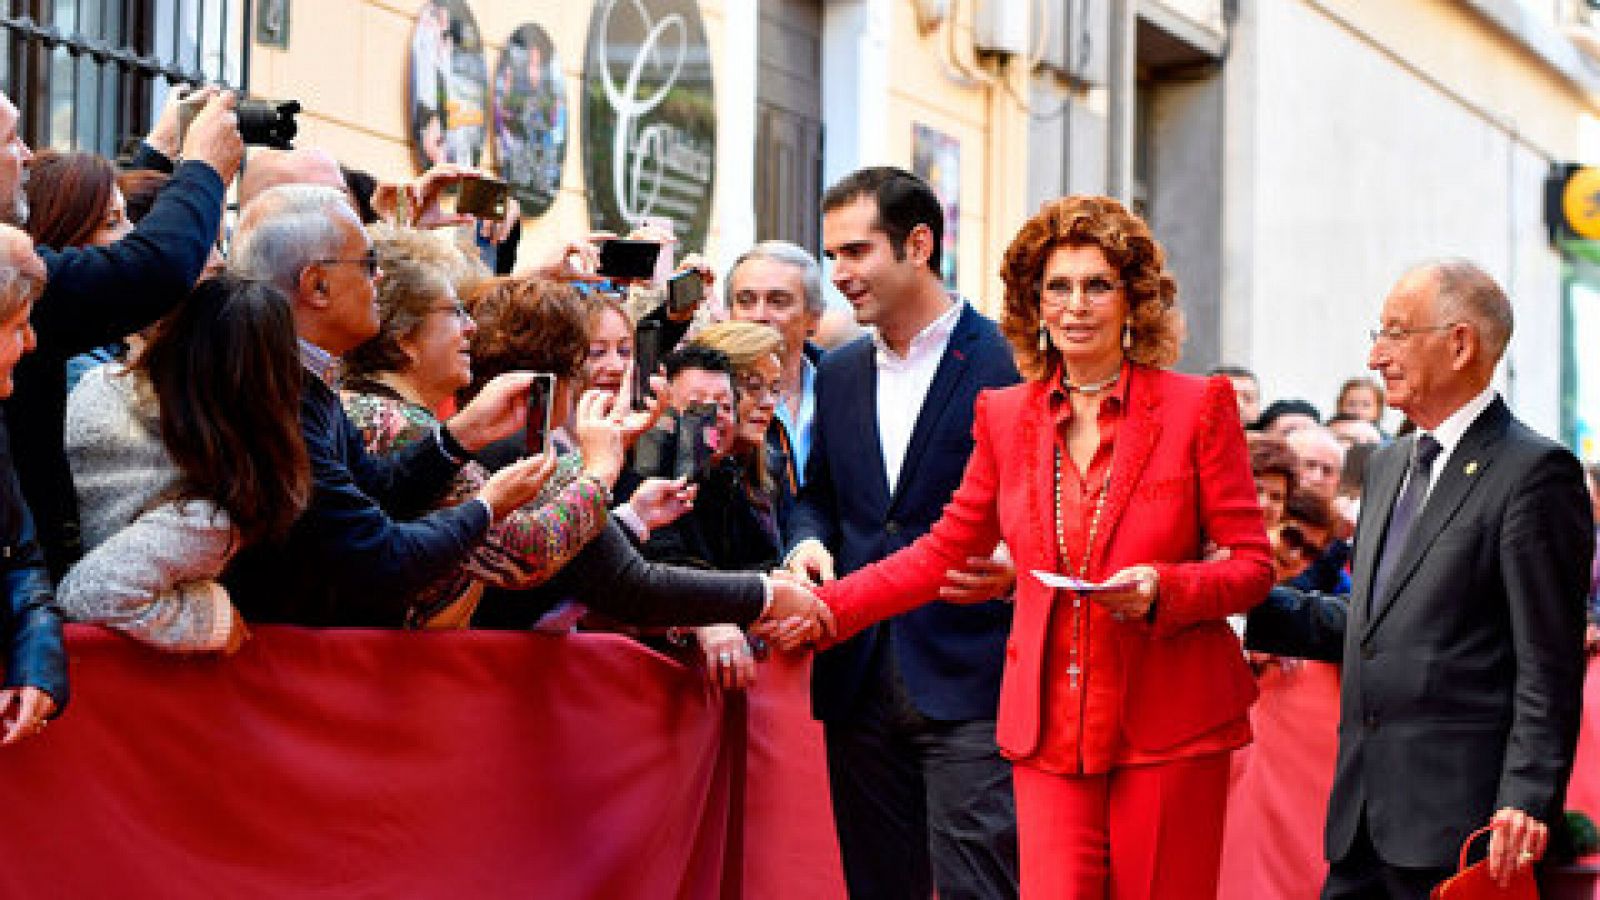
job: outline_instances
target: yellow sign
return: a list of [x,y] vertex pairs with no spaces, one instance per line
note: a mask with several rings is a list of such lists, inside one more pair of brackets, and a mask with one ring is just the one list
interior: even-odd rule
[[1591,240],[1600,240],[1600,168],[1584,167],[1576,170],[1567,180],[1562,193],[1562,203],[1563,213],[1569,228],[1580,237]]

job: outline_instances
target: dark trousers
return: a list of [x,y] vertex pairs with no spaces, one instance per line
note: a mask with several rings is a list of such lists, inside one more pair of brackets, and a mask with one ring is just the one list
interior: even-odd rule
[[1453,870],[1446,868],[1406,868],[1389,865],[1379,857],[1372,843],[1364,811],[1352,845],[1344,859],[1331,863],[1321,896],[1325,900],[1427,900],[1433,888],[1452,874]]
[[947,722],[928,720],[915,709],[891,662],[882,667],[885,675],[869,686],[858,715],[847,722],[826,722],[825,731],[834,814],[849,894],[853,900],[928,900],[936,884],[940,900],[987,900],[1018,897],[1018,858],[1015,807],[1009,763],[998,754],[993,720]]

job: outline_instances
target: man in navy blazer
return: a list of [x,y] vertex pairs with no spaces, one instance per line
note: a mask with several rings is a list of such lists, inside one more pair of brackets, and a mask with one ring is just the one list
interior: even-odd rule
[[[994,323],[944,289],[939,275],[944,213],[927,183],[900,168],[880,167],[858,170],[830,189],[823,199],[825,251],[834,261],[833,282],[875,333],[826,355],[816,376],[816,417],[804,487],[789,521],[792,547],[787,559],[790,569],[820,581],[845,574],[906,547],[930,528],[960,481],[972,447],[973,406],[978,391],[1019,381],[1009,347]],[[942,900],[1017,896],[1015,815],[1009,767],[995,745],[994,724],[1011,610],[1004,600],[969,604],[933,603],[888,621],[817,657],[813,681],[813,709],[825,727],[834,810],[848,888],[852,897],[927,899],[935,885]],[[964,573],[952,573],[951,598],[993,596],[1010,588],[1010,565],[975,559]]]
[[537,473],[537,456],[500,469],[471,500],[428,513],[471,453],[524,427],[529,373],[507,373],[491,381],[475,399],[427,438],[381,458],[367,455],[356,427],[346,418],[337,396],[338,359],[379,332],[375,282],[381,276],[371,244],[346,196],[332,187],[288,184],[267,190],[244,208],[231,263],[242,271],[275,284],[289,299],[307,373],[300,415],[314,482],[310,502],[283,542],[243,547],[224,574],[224,581],[245,620],[327,626],[398,627],[407,623],[412,599],[429,585],[461,568],[493,523],[535,497],[544,480]]

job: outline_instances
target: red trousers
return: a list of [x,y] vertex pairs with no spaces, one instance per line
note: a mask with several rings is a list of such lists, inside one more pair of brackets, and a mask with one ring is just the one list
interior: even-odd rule
[[1020,762],[1013,767],[1018,822],[1022,897],[1033,900],[1211,900],[1216,897],[1230,769],[1228,751],[1166,763],[1120,767],[1100,776],[1066,776],[1047,773]]

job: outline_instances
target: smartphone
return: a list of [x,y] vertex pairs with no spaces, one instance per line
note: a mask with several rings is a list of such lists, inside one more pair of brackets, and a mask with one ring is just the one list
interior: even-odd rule
[[600,260],[598,274],[605,277],[623,279],[650,279],[655,273],[657,261],[661,254],[661,244],[651,241],[639,241],[615,239],[602,242],[599,249]]
[[499,221],[505,218],[508,192],[508,182],[489,176],[464,178],[459,184],[455,212],[487,221]]
[[672,276],[667,283],[666,315],[674,321],[683,321],[690,318],[704,297],[705,283],[698,271],[691,269]]
[[670,477],[676,454],[676,435],[672,429],[676,424],[671,416],[663,416],[654,426],[639,437],[631,451],[630,457],[632,470],[642,479],[661,477]]
[[637,411],[643,411],[652,395],[649,379],[658,369],[665,352],[662,326],[659,321],[648,319],[640,322],[636,328],[634,344],[632,406]]
[[694,403],[677,415],[677,437],[673,467],[670,477],[674,479],[684,479],[690,482],[697,481],[708,470],[714,449],[715,431],[717,424],[717,408],[713,403]]
[[536,373],[529,388],[527,402],[528,406],[525,436],[528,453],[534,455],[547,453],[550,445],[550,428],[556,389],[556,380],[554,375],[549,373]]
[[207,95],[193,87],[179,87],[177,135],[178,144],[181,149],[188,129],[195,118],[207,103]]
[[1379,447],[1375,444],[1357,444],[1347,448],[1339,481],[1338,492],[1348,494],[1359,494],[1362,489],[1367,465],[1372,455]]

